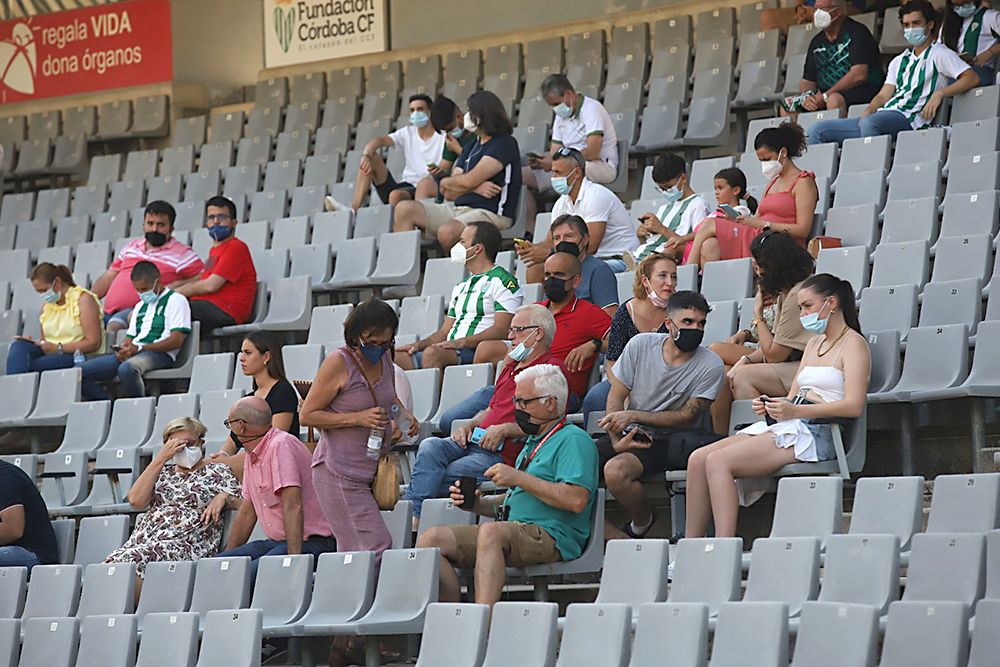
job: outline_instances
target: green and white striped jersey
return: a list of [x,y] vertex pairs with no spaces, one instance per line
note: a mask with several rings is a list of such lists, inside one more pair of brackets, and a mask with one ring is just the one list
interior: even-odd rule
[[914,130],[919,129],[930,124],[921,117],[920,113],[934,92],[949,85],[950,80],[956,79],[969,67],[958,54],[939,42],[935,42],[917,56],[912,49],[908,49],[893,59],[889,65],[885,83],[895,87],[894,94],[882,109],[899,111],[906,117]]
[[495,266],[487,272],[471,276],[456,286],[453,290],[447,315],[456,319],[446,338],[452,340],[476,334],[493,326],[496,312],[512,313],[523,304],[524,295],[515,276],[499,266]]
[[[182,331],[187,333],[191,332],[191,319],[189,303],[184,296],[166,287],[155,302],[148,304],[139,301],[131,312],[127,335],[140,350],[147,344],[159,342],[169,337],[173,331]],[[176,360],[179,348],[166,352]]]

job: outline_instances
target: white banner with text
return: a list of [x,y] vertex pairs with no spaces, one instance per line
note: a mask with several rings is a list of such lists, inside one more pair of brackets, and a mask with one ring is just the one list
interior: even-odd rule
[[385,0],[264,0],[263,7],[265,58],[265,69],[382,51],[388,49],[388,19]]

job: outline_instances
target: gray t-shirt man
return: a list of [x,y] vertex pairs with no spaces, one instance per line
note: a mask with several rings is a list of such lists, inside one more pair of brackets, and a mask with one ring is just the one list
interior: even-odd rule
[[716,354],[704,347],[699,347],[686,363],[671,367],[664,361],[662,349],[669,334],[657,333],[639,333],[629,340],[613,369],[614,376],[630,389],[627,408],[647,412],[657,412],[681,409],[690,398],[703,398],[711,401],[715,399],[724,379],[724,364]]

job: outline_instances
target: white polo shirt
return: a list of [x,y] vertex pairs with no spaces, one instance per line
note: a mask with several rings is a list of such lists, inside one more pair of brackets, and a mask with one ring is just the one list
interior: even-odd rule
[[563,118],[554,114],[552,141],[566,147],[582,150],[586,147],[587,139],[590,135],[598,134],[602,135],[602,145],[599,159],[617,168],[619,160],[615,130],[610,116],[601,103],[594,99],[581,95],[582,102],[578,111],[571,118]]
[[606,187],[584,178],[575,203],[568,195],[563,195],[555,202],[552,213],[553,220],[564,214],[580,216],[586,223],[597,222],[606,222],[604,235],[596,254],[598,258],[620,257],[633,246],[635,236],[635,232],[626,209],[616,195]]

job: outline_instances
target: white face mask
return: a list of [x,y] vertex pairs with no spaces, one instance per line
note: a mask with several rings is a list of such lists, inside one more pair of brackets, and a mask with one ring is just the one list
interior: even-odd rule
[[203,457],[203,453],[200,446],[195,445],[193,446],[187,446],[172,457],[170,463],[189,469],[194,467]]
[[477,124],[473,120],[470,113],[466,112],[464,116],[463,123],[464,129],[470,133],[474,133],[478,128]]
[[450,251],[450,260],[460,265],[465,265],[470,258],[468,255],[468,251],[460,241],[452,247]]
[[782,172],[782,164],[780,160],[767,160],[761,162],[761,171],[765,179],[771,180],[777,177]]
[[822,30],[824,30],[830,26],[833,20],[832,15],[826,10],[817,8],[814,13],[813,21],[816,28]]

